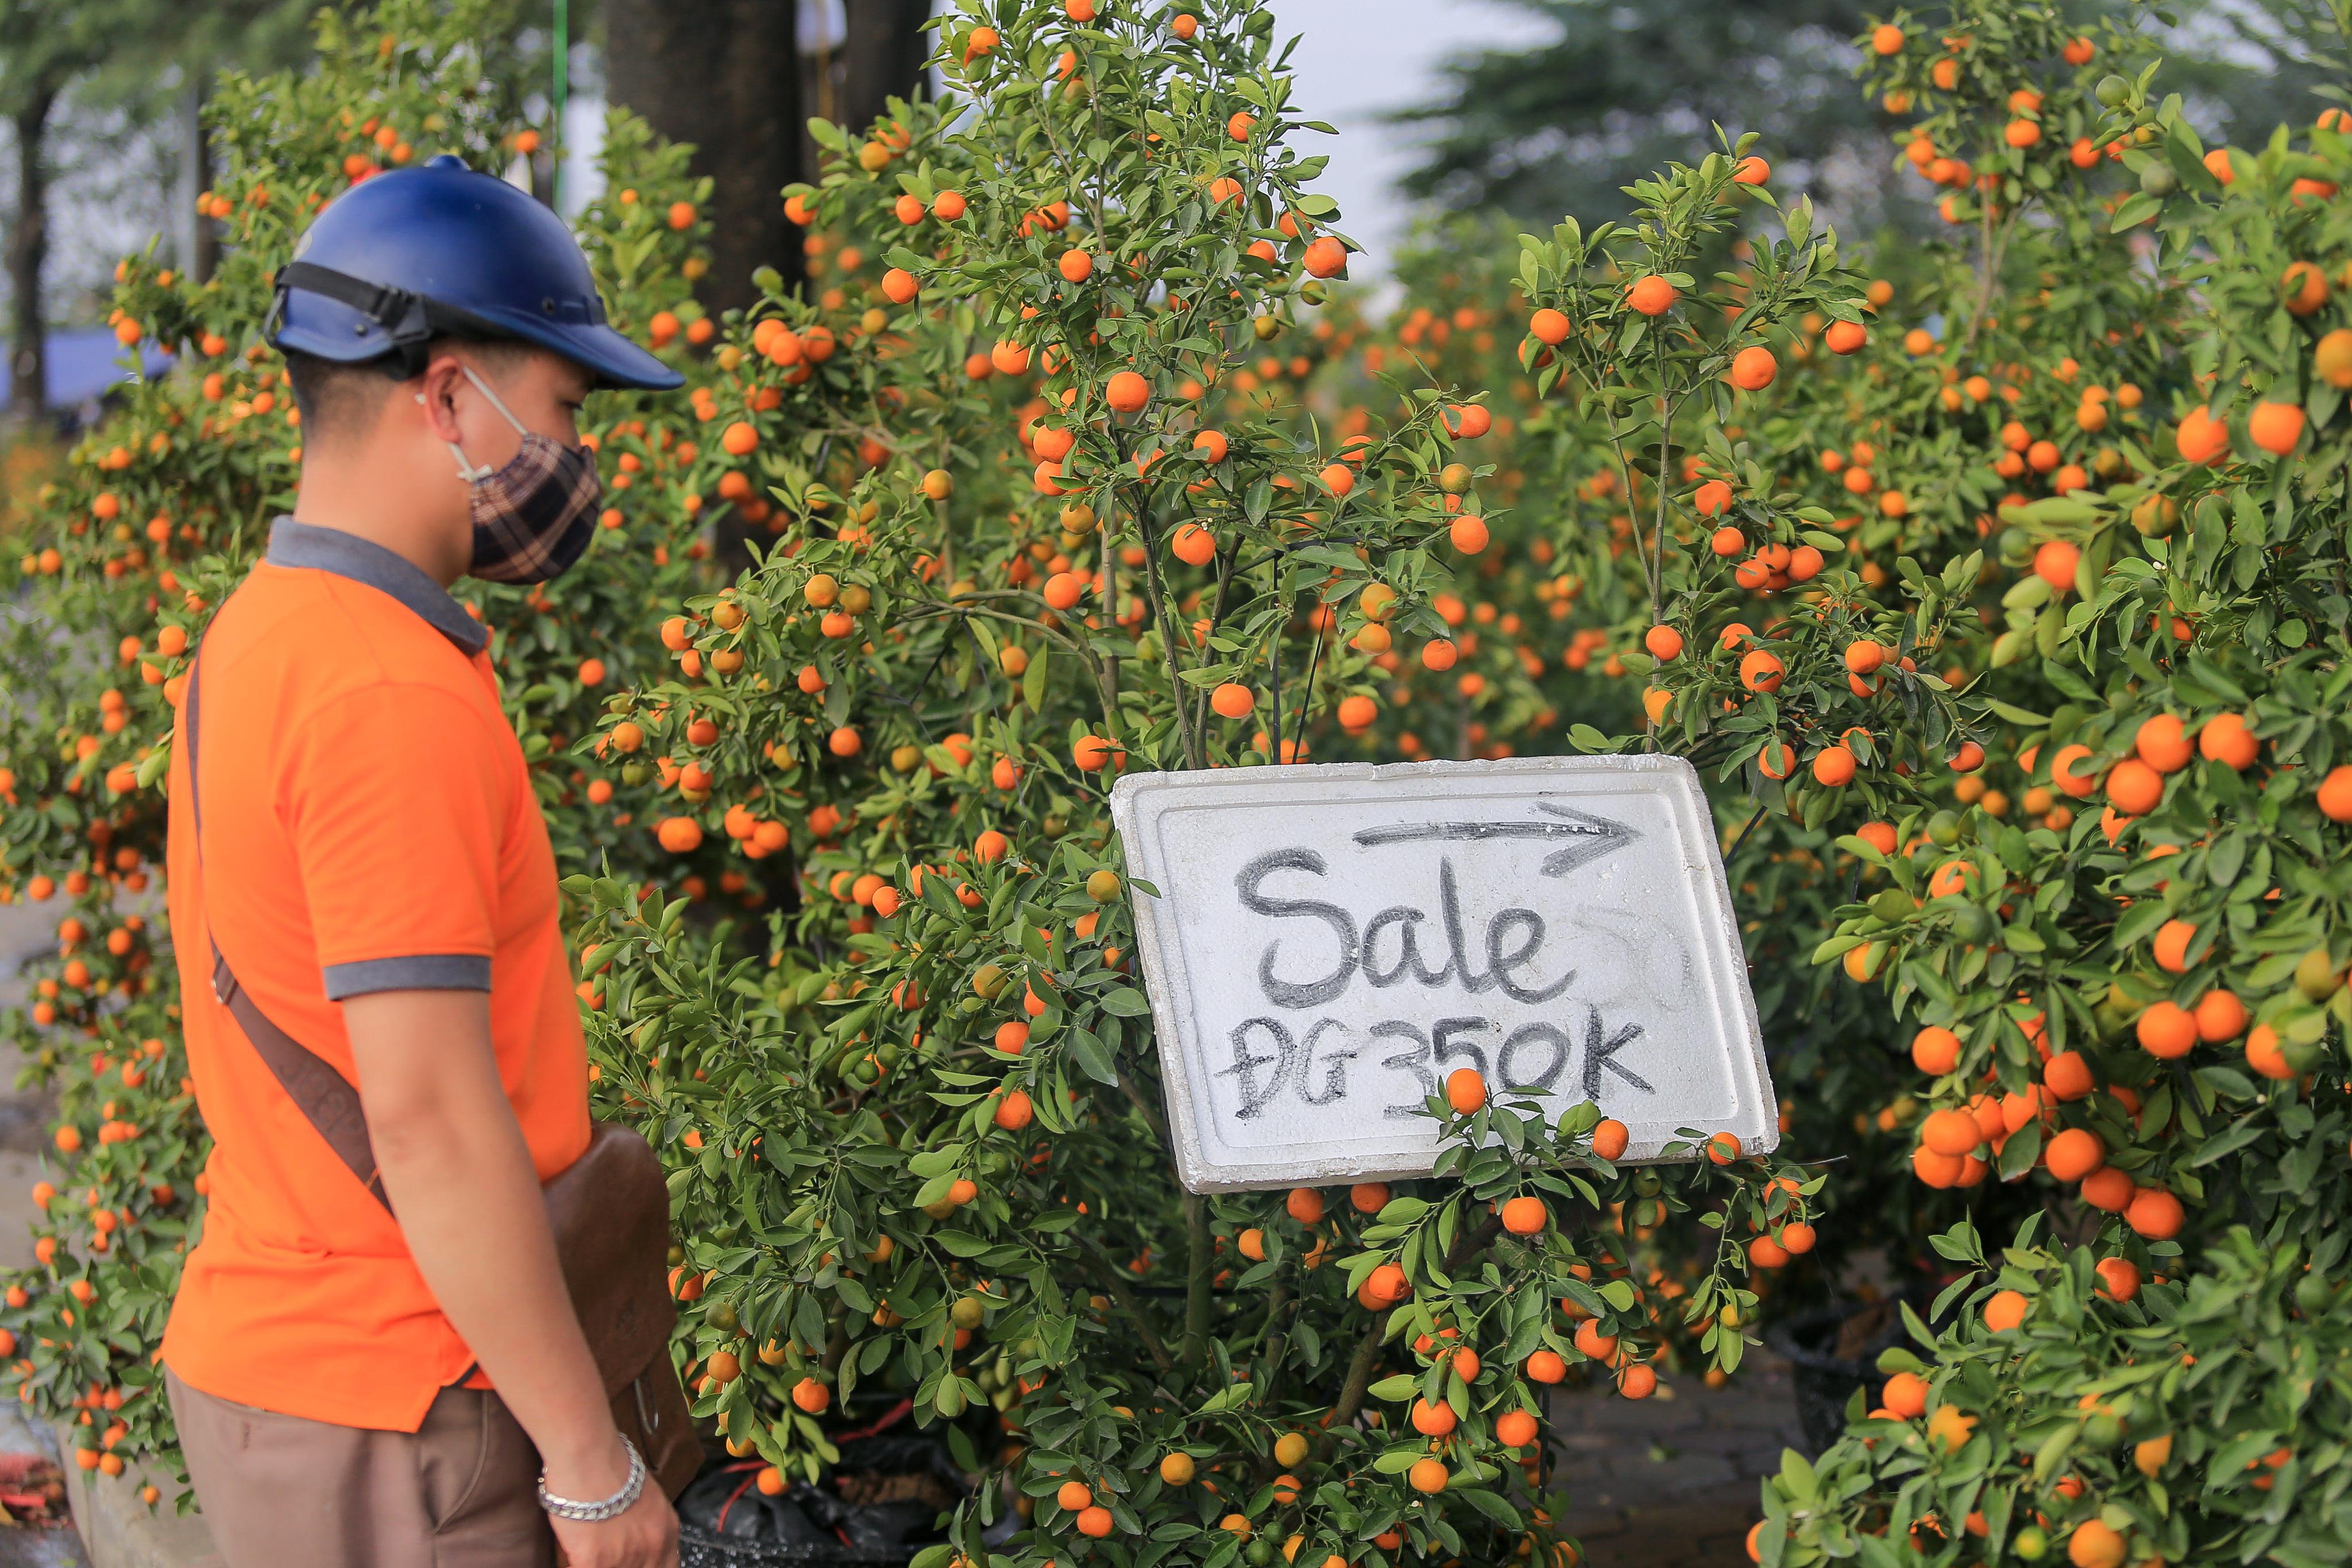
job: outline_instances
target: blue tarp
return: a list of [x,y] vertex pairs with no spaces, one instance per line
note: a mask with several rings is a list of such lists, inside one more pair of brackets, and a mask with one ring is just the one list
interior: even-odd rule
[[[50,331],[46,338],[46,406],[59,410],[75,408],[103,395],[110,387],[131,378],[131,353],[118,343],[111,328],[99,328]],[[151,341],[142,345],[140,358],[144,374],[152,378],[171,367],[172,358]]]

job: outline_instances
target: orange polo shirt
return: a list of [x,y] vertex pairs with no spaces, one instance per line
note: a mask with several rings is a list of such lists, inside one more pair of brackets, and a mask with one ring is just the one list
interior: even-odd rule
[[501,708],[483,629],[436,581],[397,555],[354,535],[279,520],[267,555],[213,620],[199,661],[205,845],[197,855],[184,730],[175,734],[170,784],[169,900],[195,1097],[214,1141],[203,1237],[188,1258],[163,1344],[165,1360],[194,1389],[265,1409],[347,1426],[415,1431],[440,1388],[468,1376],[475,1358],[437,1307],[394,1222],[298,1110],[212,991],[209,935],[263,1014],[357,1084],[341,999],[408,988],[487,991],[499,1071],[542,1182],[575,1161],[587,1146],[586,1060],[559,917],[553,856],[523,755]]

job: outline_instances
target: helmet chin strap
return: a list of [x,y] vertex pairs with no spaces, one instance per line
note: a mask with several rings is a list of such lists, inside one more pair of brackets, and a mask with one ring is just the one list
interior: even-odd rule
[[[497,471],[490,465],[473,465],[457,442],[444,441],[456,461],[457,477],[468,485],[477,483]],[[520,434],[528,436],[530,432],[485,381],[469,366],[461,366],[464,374],[515,428]],[[421,392],[414,395],[420,406],[426,402],[425,395]]]

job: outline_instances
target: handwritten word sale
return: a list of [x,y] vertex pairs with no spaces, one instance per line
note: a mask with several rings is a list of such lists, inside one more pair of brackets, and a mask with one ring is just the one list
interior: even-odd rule
[[[1496,911],[1475,942],[1463,917],[1456,871],[1450,857],[1438,862],[1434,911],[1402,902],[1381,909],[1360,922],[1344,905],[1313,895],[1331,891],[1328,864],[1314,850],[1289,847],[1255,856],[1235,876],[1234,888],[1244,909],[1282,924],[1260,952],[1255,973],[1259,992],[1276,1012],[1244,1019],[1227,1035],[1232,1058],[1216,1075],[1234,1081],[1240,1120],[1254,1120],[1289,1096],[1312,1108],[1376,1109],[1382,1118],[1418,1118],[1446,1071],[1465,1064],[1507,1090],[1549,1094],[1581,1051],[1575,1097],[1599,1100],[1608,1074],[1646,1095],[1656,1090],[1617,1056],[1643,1034],[1639,1023],[1605,1024],[1597,1008],[1565,999],[1578,973],[1546,951],[1547,923],[1538,911],[1517,905]],[[1411,1013],[1409,998],[1440,991],[1475,997],[1457,1016],[1401,1016],[1365,1023],[1323,1011],[1360,982],[1372,993],[1404,987],[1398,1012]],[[1390,1086],[1351,1100],[1351,1065],[1373,1050]]]

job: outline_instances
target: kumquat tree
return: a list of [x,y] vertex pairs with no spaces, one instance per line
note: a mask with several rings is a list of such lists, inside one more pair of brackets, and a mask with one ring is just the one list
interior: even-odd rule
[[[1464,658],[1460,582],[1494,541],[1476,488],[1492,412],[1444,386],[1402,384],[1327,415],[1295,392],[1349,328],[1308,325],[1349,256],[1331,203],[1312,195],[1268,16],[1243,6],[1138,16],[1034,5],[973,14],[947,26],[941,62],[958,96],[853,139],[821,131],[837,163],[791,206],[817,230],[825,268],[877,262],[890,366],[869,412],[813,428],[769,393],[806,363],[805,305],[778,299],[725,325],[737,375],[717,415],[791,521],[777,550],[670,626],[680,676],[613,706],[606,743],[666,758],[687,798],[658,831],[680,850],[721,832],[806,866],[803,908],[771,918],[767,973],[619,877],[579,881],[605,1084],[698,1152],[675,1191],[689,1214],[678,1289],[702,1307],[690,1348],[701,1401],[778,1487],[831,1458],[826,1418],[877,1384],[943,1423],[963,1468],[1004,1473],[960,1510],[946,1553],[1090,1552],[1129,1562],[1494,1556],[1550,1540],[1538,1441],[1541,1390],[1580,1363],[1608,1363],[1626,1395],[1647,1396],[1662,1351],[1736,1365],[1750,1237],[1810,1246],[1802,1184],[1727,1147],[1669,1173],[1613,1168],[1625,1131],[1589,1106],[1554,1123],[1487,1100],[1476,1074],[1447,1086],[1458,1147],[1428,1188],[1209,1198],[1178,1189],[1106,795],[1111,777],[1140,767],[1258,766],[1367,745],[1411,654],[1433,679]],[[1496,672],[1515,725],[1541,707],[1539,659]]]
[[[877,1420],[935,1433],[970,1485],[922,1567],[1580,1561],[1545,1445],[1553,1385],[1736,1375],[1760,1321],[1832,1293],[1864,1247],[1894,1266],[1906,1330],[1834,1446],[1768,1480],[1749,1552],[1760,1563],[2339,1563],[2345,1556],[2347,1087],[2352,772],[2344,392],[2352,388],[2352,117],[2209,149],[2166,87],[2149,9],[1975,0],[1888,17],[1858,40],[1895,159],[1931,184],[1949,238],[1859,252],[1773,186],[1772,149],[1742,133],[1631,186],[1622,221],[1516,237],[1465,220],[1394,258],[1402,303],[1368,315],[1269,13],[1243,0],[962,0],[936,24],[940,95],[856,128],[814,123],[823,176],[777,194],[805,235],[806,285],[715,316],[691,297],[709,263],[688,154],[616,114],[582,232],[616,320],[688,372],[685,395],[601,395],[588,413],[612,507],[580,567],[537,589],[470,585],[562,858],[598,1110],[643,1128],[671,1170],[677,1360],[729,1464],[766,1494],[820,1480]],[[316,206],[382,169],[446,150],[488,165],[538,146],[470,6],[398,0],[322,27],[316,71],[223,86],[215,100],[224,267],[200,288],[136,257],[119,274],[117,336],[175,346],[10,526],[33,616],[13,631],[0,763],[0,894],[57,910],[58,946],[8,1027],[62,1099],[36,1265],[5,1286],[10,1380],[99,1472],[176,1454],[152,1351],[205,1195],[204,1140],[178,1050],[170,935],[154,911],[169,722],[193,647],[289,498],[300,434],[262,327],[271,274]],[[1781,1100],[1782,1155],[1695,1137],[1664,1164],[1621,1165],[1627,1131],[1591,1103],[1549,1115],[1465,1070],[1429,1101],[1444,1152],[1424,1180],[1202,1196],[1175,1180],[1165,1095],[1109,788],[1135,772],[1569,752],[1679,754],[1708,781]],[[2325,15],[2352,104],[2352,6]]]
[[[2346,155],[2338,110],[2253,152],[2203,146],[2131,32],[2076,33],[2054,9],[1970,4],[1874,28],[1869,74],[1957,232],[1934,294],[1881,300],[1887,328],[1854,349],[1860,377],[1790,411],[1779,469],[1735,487],[1865,509],[1843,530],[1877,624],[1837,625],[1834,591],[1765,634],[1706,639],[1751,693],[1722,728],[1763,712],[1792,809],[1811,823],[1870,813],[1840,844],[1854,889],[1815,954],[1894,1002],[1920,1077],[1912,1168],[1929,1188],[2043,1187],[2006,1247],[1988,1238],[1990,1214],[1927,1237],[1952,1277],[1881,1365],[1887,1383],[1841,1445],[1773,1479],[1750,1551],[1763,1563],[2067,1561],[2076,1564],[2339,1560],[2346,1547],[2333,1471],[2344,1418],[2336,1299],[2345,1240],[2329,1221],[2346,1181],[2343,823],[2352,820],[2352,767],[2346,766],[2340,454],[2326,439],[2346,375],[2329,300],[2344,281],[2332,212]],[[1717,684],[1663,660],[1657,678],[1691,730],[1716,724]],[[1926,741],[1926,753],[1883,760],[1886,734]],[[2341,59],[2349,18],[2336,7],[2330,43]]]
[[[35,999],[6,1020],[35,1076],[58,1089],[57,1177],[38,1184],[37,1268],[6,1286],[5,1321],[16,1392],[40,1415],[78,1423],[79,1462],[110,1476],[174,1444],[155,1355],[183,1253],[203,1215],[207,1150],[177,1036],[176,975],[156,893],[163,847],[163,779],[171,714],[205,619],[259,552],[271,519],[290,502],[301,434],[282,370],[259,336],[271,279],[309,216],[335,194],[385,169],[448,151],[482,164],[533,150],[538,136],[517,119],[517,95],[475,39],[494,36],[489,7],[392,1],[361,22],[324,16],[317,71],[257,81],[225,76],[211,101],[218,179],[200,203],[230,237],[218,274],[200,286],[142,256],[121,262],[112,325],[120,342],[173,345],[182,368],[129,388],[120,409],[70,451],[66,475],[30,498],[21,549],[9,552],[35,613],[9,621],[0,765],[0,890],[58,913],[56,954],[27,966]],[[494,628],[509,704],[565,853],[663,858],[593,806],[610,798],[616,781],[570,755],[601,714],[602,689],[660,668],[658,646],[614,641],[598,629],[674,600],[709,548],[677,481],[689,431],[641,426],[622,409],[604,437],[616,494],[583,569],[536,590],[471,584],[472,605]],[[605,162],[611,194],[585,215],[581,230],[617,321],[658,343],[709,336],[688,291],[703,264],[683,150],[655,147],[641,123],[616,114]]]

